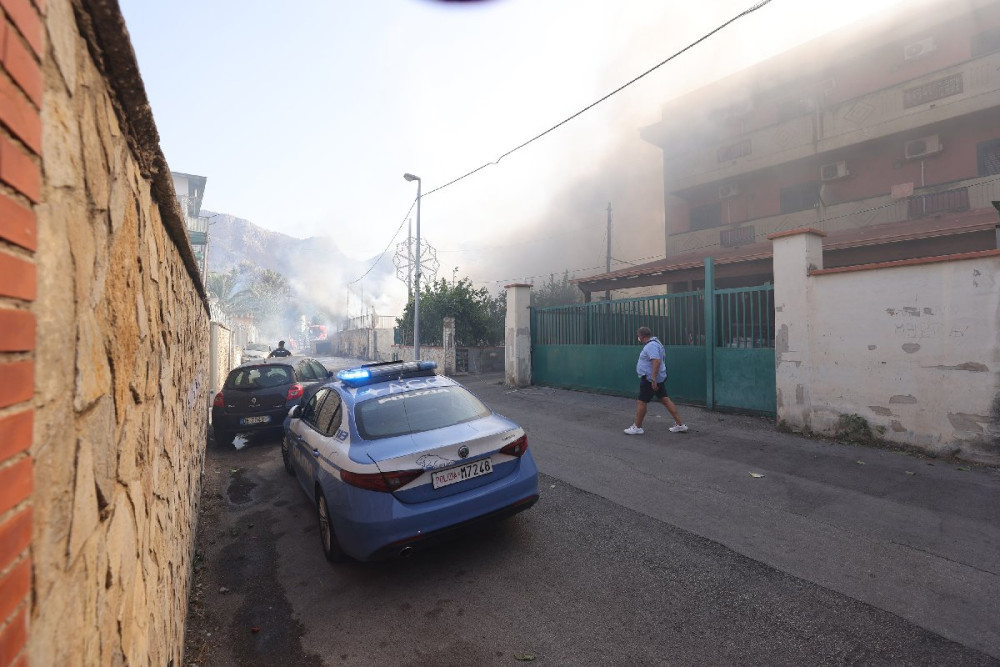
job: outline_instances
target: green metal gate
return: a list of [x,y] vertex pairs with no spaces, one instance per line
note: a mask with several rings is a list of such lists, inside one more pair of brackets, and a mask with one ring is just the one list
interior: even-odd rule
[[776,411],[773,286],[713,290],[714,267],[710,259],[706,263],[707,290],[546,308],[531,309],[532,375],[534,384],[626,396],[636,396],[638,381],[634,371],[639,351],[636,332],[640,326],[648,326],[664,345],[669,376],[668,385],[672,397],[679,401],[710,407],[775,415]]

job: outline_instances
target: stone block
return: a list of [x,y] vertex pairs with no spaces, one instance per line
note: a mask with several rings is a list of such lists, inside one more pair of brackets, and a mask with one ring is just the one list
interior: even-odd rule
[[108,503],[113,497],[117,477],[118,453],[114,440],[108,437],[114,430],[115,421],[114,406],[110,396],[105,395],[99,398],[92,409],[80,418],[80,428],[81,438],[91,444],[94,466],[94,477],[96,485],[104,504]]
[[98,525],[99,519],[98,503],[94,475],[94,462],[91,445],[86,439],[79,439],[76,454],[76,477],[74,487],[74,495],[67,565],[71,565],[75,561],[84,545]]
[[82,107],[82,116],[80,120],[82,144],[82,153],[85,170],[84,175],[91,206],[98,211],[107,210],[109,203],[109,196],[110,186],[108,173],[109,169],[107,160],[97,127],[95,101],[92,95],[86,95]]
[[111,373],[102,330],[92,311],[86,310],[81,312],[77,329],[77,351],[74,408],[81,413],[101,397],[109,393],[111,386]]

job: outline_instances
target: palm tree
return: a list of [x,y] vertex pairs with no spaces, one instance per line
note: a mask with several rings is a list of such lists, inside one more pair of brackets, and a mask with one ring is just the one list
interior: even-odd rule
[[235,267],[224,273],[210,272],[208,279],[208,289],[210,300],[213,310],[213,314],[225,317],[233,316],[241,314],[248,309],[249,305],[250,290],[242,286],[244,276]]

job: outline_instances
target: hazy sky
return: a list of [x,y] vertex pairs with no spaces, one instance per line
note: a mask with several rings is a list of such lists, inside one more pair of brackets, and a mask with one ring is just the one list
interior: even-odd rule
[[[571,115],[754,4],[753,0],[495,0],[477,3],[436,2],[431,0],[303,0],[288,3],[206,0],[120,0],[170,169],[209,177],[203,205],[296,237],[331,235],[345,254],[358,259],[375,257],[393,240],[417,192],[402,176],[405,171],[422,176],[425,193],[494,159]],[[661,106],[667,99],[902,0],[774,0],[596,108],[500,162],[422,200],[421,233],[438,251],[442,276],[468,276],[493,290],[497,284],[572,269],[585,276],[604,266],[606,206],[611,201],[615,211],[613,257],[629,262],[663,255],[661,150],[639,139],[638,128],[659,121]],[[407,235],[405,222],[383,261],[390,264],[396,244]],[[365,288],[370,293],[391,289],[406,290],[398,283]]]

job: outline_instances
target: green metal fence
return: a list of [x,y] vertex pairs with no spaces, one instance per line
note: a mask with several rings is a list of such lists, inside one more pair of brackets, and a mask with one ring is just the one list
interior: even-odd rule
[[704,294],[700,292],[683,293],[554,307],[532,309],[532,376],[536,384],[628,396],[634,396],[637,389],[636,362],[640,349],[635,335],[640,326],[648,326],[665,346],[671,396],[687,402],[704,403],[706,392]]
[[[664,345],[669,375],[667,385],[671,397],[684,402],[736,410],[772,414],[776,412],[773,285],[751,287],[701,291],[554,307],[531,309],[532,352],[532,377],[536,384],[634,397],[637,390],[636,361],[640,352],[635,333],[640,326],[648,326]],[[707,284],[712,285],[713,264],[706,263]]]
[[763,286],[714,290],[715,347],[712,355],[712,401],[716,407],[771,414],[776,414],[776,394],[774,341],[775,327],[772,284]]

